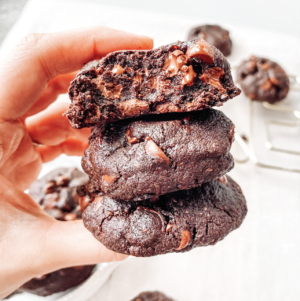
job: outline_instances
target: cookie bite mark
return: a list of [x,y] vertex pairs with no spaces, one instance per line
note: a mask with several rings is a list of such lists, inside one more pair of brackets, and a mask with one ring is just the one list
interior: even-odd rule
[[[221,105],[239,94],[240,90],[235,86],[230,73],[230,65],[219,51],[202,40],[192,40],[194,41],[172,43],[152,50],[134,50],[117,51],[109,54],[92,65],[85,66],[72,82],[68,92],[72,102],[69,109],[65,114],[74,128],[91,127],[97,124],[102,125],[112,122],[141,115],[160,114],[164,112],[186,112],[192,109],[199,110]],[[224,90],[218,89],[203,83],[200,78],[204,70],[214,67],[218,67],[224,70],[224,77],[221,82]],[[199,105],[190,107],[186,105],[196,100]]]
[[219,67],[213,67],[204,72],[200,77],[201,81],[202,81],[217,88],[218,89],[223,92],[225,92],[225,90],[222,85],[220,80],[223,75],[225,74],[224,70]]
[[197,42],[192,47],[188,48],[188,49],[186,53],[187,58],[192,58],[196,57],[199,58],[205,62],[209,64],[215,63],[214,62],[214,52],[210,45],[204,40],[201,40]]
[[149,106],[147,102],[145,101],[141,101],[137,99],[131,99],[117,104],[117,108],[124,118],[125,117],[135,117],[143,114],[149,112]]
[[164,153],[157,145],[153,140],[148,140],[145,147],[146,151],[146,153],[155,158],[157,158],[161,159],[167,163],[169,165],[171,165],[171,161],[170,160]]
[[181,250],[187,247],[192,237],[191,233],[187,230],[185,230],[181,232],[181,241],[179,247],[175,250]]

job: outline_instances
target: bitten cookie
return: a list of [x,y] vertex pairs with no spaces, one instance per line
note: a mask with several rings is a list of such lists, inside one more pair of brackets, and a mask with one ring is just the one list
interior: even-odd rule
[[90,127],[99,124],[104,124],[126,118],[137,117],[141,115],[194,111],[221,105],[228,100],[240,94],[240,90],[235,86],[231,75],[229,63],[220,51],[203,40],[193,40],[193,41],[173,43],[153,50],[143,51],[118,51],[108,55],[99,61],[91,62],[85,66],[72,82],[69,91],[71,102],[70,108],[65,114],[74,128]]
[[174,301],[174,300],[169,298],[160,292],[156,291],[152,292],[143,292],[141,293],[133,299],[130,301]]
[[174,191],[192,188],[215,179],[225,174],[233,168],[234,164],[233,158],[229,152],[234,136],[234,124],[222,112],[212,109],[186,113],[180,113],[146,116],[137,121],[132,119],[103,126],[96,126],[90,138],[90,145],[82,159],[82,167],[90,178],[89,190],[97,193],[102,192],[115,200],[132,201],[138,201],[150,198],[154,199],[163,194]]
[[218,179],[193,189],[179,191],[160,196],[156,202],[150,200],[139,202],[128,202],[116,201],[104,195],[97,196],[91,204],[87,206],[83,214],[84,225],[95,237],[109,249],[121,253],[141,257],[153,256],[173,252],[186,252],[195,247],[213,245],[240,226],[246,215],[247,211],[246,201],[239,186],[229,176],[224,176]]
[[287,75],[283,69],[276,63],[268,59],[252,56],[250,59],[243,61],[240,65],[237,70],[237,82],[241,85],[242,89],[246,96],[253,100],[262,101],[266,101],[270,103],[274,103],[281,100],[285,98],[288,93],[289,89],[289,80]]
[[[87,175],[75,168],[60,168],[52,171],[33,183],[29,190],[29,193],[34,200],[39,203],[46,212],[53,217],[59,220],[66,221],[81,219],[80,198],[76,191],[77,186],[86,184],[88,179]],[[89,277],[95,265],[72,267],[63,269],[44,275],[32,279],[20,287],[19,291],[26,292],[41,296],[46,296],[69,289],[80,284]],[[81,206],[86,206],[82,202]]]
[[228,56],[231,54],[232,46],[232,42],[229,35],[229,31],[228,31],[221,27],[217,25],[203,25],[191,29],[188,35],[188,40],[192,40],[196,38],[202,39],[204,40],[209,44],[214,46],[222,52],[224,56]]

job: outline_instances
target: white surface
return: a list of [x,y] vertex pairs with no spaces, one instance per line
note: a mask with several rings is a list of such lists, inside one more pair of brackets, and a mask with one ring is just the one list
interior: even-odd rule
[[242,0],[205,0],[156,0],[147,1],[135,0],[94,0],[95,2],[128,8],[135,8],[142,9],[153,12],[160,12],[168,14],[176,14],[187,18],[191,17],[200,21],[204,18],[208,18],[211,20],[217,20],[217,23],[226,23],[230,21],[231,24],[238,26],[245,26],[260,29],[266,29],[287,34],[291,34],[300,37],[300,0]]
[[[241,228],[233,232],[223,241],[212,247],[199,248],[185,254],[172,254],[148,258],[132,258],[120,264],[104,286],[99,285],[98,293],[89,301],[108,300],[127,301],[142,290],[160,290],[180,301],[208,300],[213,301],[266,301],[298,300],[300,293],[299,279],[300,265],[300,175],[256,168],[251,162],[241,165],[237,164],[231,175],[241,186],[247,199],[249,212]],[[189,28],[200,23],[195,19],[169,16],[122,9],[115,9],[99,5],[95,2],[67,1],[58,0],[46,1],[32,0],[3,45],[1,55],[6,54],[21,37],[31,32],[47,32],[83,26],[104,25],[154,37],[156,46],[185,38]],[[252,54],[263,55],[275,60],[289,73],[300,74],[300,39],[265,31],[236,27],[221,23],[230,30],[234,45],[233,54],[229,57],[230,63],[236,63]],[[230,101],[222,108],[233,121],[240,133],[248,133],[247,120],[247,104],[244,96],[240,96]],[[284,164],[292,164],[300,169],[300,158],[267,153],[260,147],[261,158]],[[284,103],[293,103],[299,107],[298,94],[292,93]],[[265,115],[261,107],[256,106],[258,123]],[[299,130],[294,133],[293,141],[299,141]],[[64,159],[55,164],[65,163]],[[261,127],[259,133],[263,135]],[[202,20],[203,23],[211,20]]]

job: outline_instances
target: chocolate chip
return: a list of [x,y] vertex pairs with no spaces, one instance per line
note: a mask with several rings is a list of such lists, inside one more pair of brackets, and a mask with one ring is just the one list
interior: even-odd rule
[[115,65],[112,70],[112,74],[113,73],[118,75],[123,74],[124,70],[120,65]]
[[166,228],[166,232],[170,231],[173,226],[174,225],[168,224]]
[[184,72],[184,76],[181,82],[182,85],[192,86],[195,78],[197,75],[194,71],[192,65],[188,66],[190,67],[185,66],[183,66],[187,68],[182,68],[183,72]]
[[57,193],[51,193],[46,195],[43,202],[42,207],[44,210],[51,209],[55,208],[59,199],[59,194]]
[[179,50],[175,50],[174,52],[170,52],[168,58],[167,58],[163,67],[163,70],[165,70],[168,76],[168,77],[172,77],[178,74],[178,72],[182,67],[183,65],[187,63],[187,60],[183,52]]
[[166,222],[164,216],[159,212],[153,209],[145,207],[139,206],[138,205],[137,210],[142,210],[147,211],[153,213],[158,216],[161,222],[162,230],[163,233],[165,231],[164,226]]
[[90,203],[90,198],[87,196],[83,196],[81,197],[80,198],[80,202],[79,200],[80,208],[80,209],[82,213],[85,209]]
[[190,242],[192,236],[190,232],[188,230],[184,230],[183,232],[182,230],[182,233],[180,245],[176,250],[181,250],[185,248],[189,243],[189,240]]
[[223,176],[217,179],[218,181],[226,186],[227,184],[227,179],[226,175]]
[[221,81],[220,83],[220,79],[225,73],[223,69],[218,67],[213,67],[204,72],[200,77],[201,81],[213,86],[222,91],[226,91],[225,90],[223,87]]
[[56,183],[53,181],[51,181],[47,183],[44,188],[45,194],[50,194],[54,192],[56,187]]
[[272,83],[268,78],[261,86],[262,89],[265,90],[270,90],[272,87]]
[[199,58],[205,62],[210,64],[214,62],[214,52],[210,45],[205,41],[203,40],[201,40],[197,42],[192,47],[187,50],[186,55],[188,58],[192,58],[195,57]]
[[116,181],[118,177],[113,175],[112,176],[108,175],[103,175],[102,178],[102,182],[104,182],[108,184],[110,184]]
[[146,151],[149,155],[153,157],[162,159],[163,160],[168,164],[170,165],[171,163],[170,159],[164,154],[164,153],[157,145],[153,140],[149,140],[146,144],[146,148],[145,146]]
[[140,101],[137,99],[130,99],[132,100],[125,101],[117,104],[117,107],[120,112],[124,117],[127,116],[129,117],[138,116],[143,113],[145,113],[149,111],[149,107],[148,103],[144,101]]
[[68,178],[64,176],[59,176],[61,177],[58,177],[56,181],[56,185],[63,187],[67,187],[69,183],[69,179]]

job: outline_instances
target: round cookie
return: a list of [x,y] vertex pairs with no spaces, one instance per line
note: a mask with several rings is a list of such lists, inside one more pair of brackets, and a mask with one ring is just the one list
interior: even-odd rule
[[174,301],[174,300],[169,298],[160,292],[156,291],[151,292],[149,291],[145,292],[143,292],[141,293],[130,301]]
[[155,114],[196,111],[215,106],[220,106],[228,100],[240,94],[240,90],[235,86],[232,77],[229,63],[220,51],[203,40],[197,40],[173,43],[151,50],[119,51],[111,53],[99,61],[91,62],[82,69],[71,83],[69,90],[69,95],[71,102],[69,109],[65,114],[74,128],[91,127],[129,118]]
[[217,25],[202,25],[191,29],[188,35],[188,40],[192,40],[196,38],[205,40],[208,44],[212,45],[218,49],[222,52],[224,56],[228,56],[231,54],[232,46],[232,42],[229,35],[229,31],[228,31],[221,27]]
[[98,195],[91,204],[87,206],[83,213],[84,226],[103,244],[109,249],[121,253],[141,257],[145,257],[174,252],[186,252],[196,247],[213,245],[240,226],[247,213],[246,201],[239,186],[228,176],[224,176],[219,179],[204,184],[200,187],[175,192],[160,196],[157,201],[128,202],[116,201],[104,195]]
[[43,209],[46,213],[58,220],[67,221],[73,220],[81,218],[80,199],[76,191],[77,187],[86,184],[88,181],[88,176],[76,168],[59,168],[50,172],[33,183],[29,189],[29,194]]
[[[80,206],[84,205],[83,201],[77,193],[76,190],[78,185],[83,185],[87,183],[88,179],[87,175],[75,168],[60,168],[52,171],[33,183],[29,190],[29,193],[34,200],[40,204],[46,213],[59,220],[66,221],[81,219],[81,213]],[[41,296],[46,296],[69,289],[80,284],[89,277],[95,265],[72,267],[63,269],[44,275],[32,279],[20,287],[19,291],[26,292]]]
[[58,292],[61,292],[76,286],[80,284],[87,279],[90,275],[95,266],[96,265],[88,265],[86,266],[80,266],[67,268],[56,271],[48,274],[33,278],[22,286],[19,290],[30,293],[40,296],[48,296]]
[[260,101],[265,101],[271,103],[271,104],[279,101],[285,98],[288,93],[289,89],[289,80],[287,75],[283,69],[276,63],[268,59],[252,56],[250,59],[243,61],[240,65],[237,70],[237,80],[246,96],[253,100]]
[[102,192],[114,200],[131,201],[139,201],[150,198],[155,199],[161,195],[174,191],[193,188],[222,176],[231,170],[234,165],[234,160],[229,151],[234,137],[234,124],[221,111],[210,109],[186,113],[179,113],[145,116],[139,120],[131,120],[110,124],[106,126],[96,126],[90,138],[90,144],[82,159],[82,166],[84,170],[90,177],[89,191],[95,193]]

